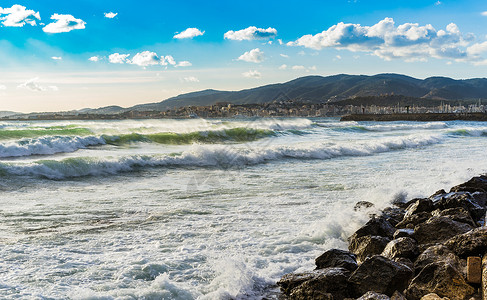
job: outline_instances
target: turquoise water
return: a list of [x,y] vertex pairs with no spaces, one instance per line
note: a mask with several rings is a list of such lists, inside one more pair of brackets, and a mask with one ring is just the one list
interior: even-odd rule
[[428,195],[441,188],[448,188],[487,170],[485,155],[487,124],[472,122],[399,122],[385,123],[363,122],[340,122],[336,119],[302,119],[188,120],[18,122],[0,122],[0,298],[107,299],[197,299],[260,298],[279,277],[290,271],[312,269],[315,257],[330,247],[346,247],[345,238],[366,221],[367,212],[354,212],[352,208],[357,201],[366,200],[376,204],[375,209],[387,206],[394,197],[414,197]]

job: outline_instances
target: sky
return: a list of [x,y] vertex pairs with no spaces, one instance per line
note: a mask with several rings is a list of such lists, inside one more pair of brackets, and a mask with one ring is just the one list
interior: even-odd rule
[[34,112],[39,111],[60,111],[116,105],[126,107],[143,103],[157,102],[184,93],[206,89],[238,90],[287,81],[303,76],[314,75],[400,73],[418,78],[444,76],[459,79],[487,76],[487,2],[483,0],[408,0],[380,1],[376,0],[226,1],[169,1],[87,0],[65,1],[43,0],[15,1],[0,1],[0,111]]

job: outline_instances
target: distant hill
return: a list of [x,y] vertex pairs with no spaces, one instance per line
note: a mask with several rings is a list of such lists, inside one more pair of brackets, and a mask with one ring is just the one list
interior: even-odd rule
[[21,113],[9,111],[0,111],[0,118],[9,116],[16,115],[20,114]]
[[[480,78],[461,80],[456,80],[444,77],[431,77],[423,80],[399,74],[380,74],[372,76],[358,75],[348,75],[343,74],[326,77],[318,76],[306,76],[284,83],[267,85],[255,88],[238,91],[228,91],[206,90],[184,94],[156,103],[136,105],[125,110],[132,110],[145,111],[152,110],[163,111],[169,109],[186,106],[208,106],[219,102],[237,104],[267,103],[275,101],[283,101],[290,100],[317,103],[329,102],[333,103],[348,99],[358,98],[364,100],[369,96],[394,95],[401,95],[406,97],[448,101],[487,99],[487,78]],[[359,105],[363,104],[358,100],[352,102]]]

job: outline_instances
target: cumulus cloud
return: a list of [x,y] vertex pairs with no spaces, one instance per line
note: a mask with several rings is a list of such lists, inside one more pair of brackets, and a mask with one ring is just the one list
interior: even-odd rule
[[187,61],[181,61],[176,65],[179,67],[188,67],[192,66],[191,62]]
[[54,56],[52,57],[51,58],[51,59],[56,60],[62,60],[62,57],[58,57]]
[[179,39],[190,39],[197,36],[201,36],[206,32],[204,31],[200,31],[199,29],[195,28],[187,28],[187,29],[180,33],[173,36],[175,37],[172,38]]
[[437,30],[430,24],[422,26],[416,23],[406,23],[397,26],[392,18],[386,18],[371,26],[364,26],[357,24],[345,23],[341,22],[320,33],[313,35],[305,35],[293,42],[288,43],[289,46],[301,46],[312,49],[319,50],[326,48],[345,49],[355,52],[368,52],[381,58],[386,60],[390,60],[396,58],[400,58],[411,61],[414,60],[423,60],[431,57],[436,58],[456,59],[460,60],[466,58],[467,54],[464,49],[474,37],[469,34],[462,34],[456,24],[452,23],[447,26],[445,30]]
[[300,65],[294,65],[293,67],[292,65],[292,70],[305,70],[306,68],[304,66]]
[[40,92],[53,91],[57,91],[60,89],[56,86],[52,86],[54,85],[48,86],[43,86],[39,84],[38,83],[39,78],[37,77],[29,80],[17,86],[17,88],[31,90],[29,91]]
[[91,57],[87,60],[94,62],[98,62],[101,58],[100,56],[93,56]]
[[225,33],[224,36],[225,39],[242,41],[243,40],[251,40],[266,39],[273,38],[277,36],[277,30],[270,27],[266,29],[258,28],[254,26],[247,27],[249,28],[236,31],[231,30]]
[[114,18],[118,15],[118,13],[110,12],[106,13],[104,13],[105,18],[113,19]]
[[17,4],[9,8],[0,8],[0,19],[2,24],[6,27],[22,27],[26,24],[33,26],[37,26],[36,19],[41,20],[39,12],[35,12],[34,10],[27,10],[26,7]]
[[240,60],[248,62],[259,63],[263,61],[264,61],[264,52],[259,49],[260,48],[256,48],[246,52],[240,56],[239,56],[238,60]]
[[483,11],[485,12],[481,12],[482,17],[483,16],[487,16],[487,11]]
[[282,64],[279,68],[281,70],[286,70],[287,69],[287,65],[286,64]]
[[195,83],[200,81],[199,80],[198,78],[193,76],[188,76],[190,77],[185,77],[182,79],[186,82],[191,82]]
[[285,58],[289,58],[289,55],[284,54],[280,54],[280,56]]
[[111,63],[118,64],[122,64],[126,62],[127,62],[127,58],[131,55],[130,54],[126,54],[114,53],[110,55],[109,56],[109,62]]
[[261,73],[259,71],[255,70],[250,70],[241,74],[244,75],[242,76],[249,78],[261,78]]
[[137,53],[129,62],[129,63],[144,67],[161,64],[161,58],[154,52],[146,51],[142,51],[144,52]]
[[66,14],[52,14],[51,19],[56,21],[49,24],[43,27],[43,31],[47,33],[58,33],[69,32],[73,30],[81,29],[85,29],[85,24],[87,23],[82,20],[74,18],[72,15]]

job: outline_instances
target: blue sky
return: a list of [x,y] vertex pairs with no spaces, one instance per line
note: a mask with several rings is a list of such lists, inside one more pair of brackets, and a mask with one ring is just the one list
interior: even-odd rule
[[308,1],[104,1],[87,0],[70,1],[35,0],[31,1],[0,1],[0,109],[26,112],[67,110],[110,105],[130,106],[135,104],[159,101],[182,93],[210,88],[225,90],[237,90],[272,83],[288,81],[301,76],[311,75],[399,73],[421,78],[432,76],[446,76],[456,78],[486,77],[487,65],[487,3],[483,1],[376,1],[356,0]]

